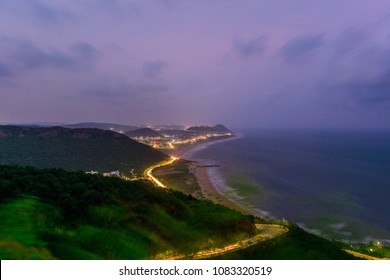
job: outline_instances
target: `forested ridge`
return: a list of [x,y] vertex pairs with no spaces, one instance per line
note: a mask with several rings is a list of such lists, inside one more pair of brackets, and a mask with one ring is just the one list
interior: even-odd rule
[[147,259],[169,251],[187,253],[228,243],[240,238],[252,235],[255,230],[252,216],[245,216],[238,212],[205,200],[198,200],[175,191],[154,187],[150,182],[141,180],[128,182],[120,179],[86,174],[79,172],[70,172],[59,169],[37,169],[32,167],[0,166],[0,218],[2,222],[0,226],[0,259]]
[[73,129],[61,127],[32,127],[0,126],[0,164],[33,166],[41,168],[61,168],[72,171],[76,171],[81,170],[86,171],[93,170],[101,172],[106,172],[118,170],[126,176],[130,176],[132,168],[139,176],[149,166],[166,159],[166,155],[149,146],[137,142],[122,134],[112,131],[88,128]]

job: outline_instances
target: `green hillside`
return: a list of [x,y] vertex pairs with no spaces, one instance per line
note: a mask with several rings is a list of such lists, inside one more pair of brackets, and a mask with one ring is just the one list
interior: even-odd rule
[[44,168],[62,168],[75,171],[80,170],[86,171],[93,170],[104,172],[118,170],[126,175],[130,174],[132,168],[139,174],[147,167],[167,158],[166,155],[150,147],[137,142],[121,134],[115,132],[96,129],[72,129],[60,127],[41,128],[6,126],[0,126],[0,164],[21,165],[26,165]]
[[59,169],[38,169],[31,167],[0,166],[0,259],[149,259],[168,251],[175,252],[188,253],[216,246],[220,246],[254,233],[253,217],[243,215],[237,212],[205,200],[201,201],[172,190],[157,188],[147,181],[125,181],[118,178],[109,178],[101,176],[83,174],[82,172],[69,172]]
[[341,250],[337,244],[315,235],[309,233],[294,225],[291,225],[289,232],[276,238],[258,244],[249,248],[225,254],[218,257],[218,259],[227,260],[255,260],[259,259],[266,260],[349,260],[357,259],[357,258]]

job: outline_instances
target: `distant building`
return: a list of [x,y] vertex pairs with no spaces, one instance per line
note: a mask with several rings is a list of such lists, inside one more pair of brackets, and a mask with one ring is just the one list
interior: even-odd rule
[[106,177],[120,177],[120,173],[118,169],[117,171],[113,171],[104,173],[102,175]]

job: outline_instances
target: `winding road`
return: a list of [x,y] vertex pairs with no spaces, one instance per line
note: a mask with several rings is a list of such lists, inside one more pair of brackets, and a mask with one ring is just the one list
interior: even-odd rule
[[144,177],[152,181],[157,187],[166,188],[168,187],[164,185],[164,184],[155,177],[153,176],[152,171],[156,168],[171,164],[175,161],[179,159],[178,157],[173,157],[173,156],[169,159],[167,160],[152,166],[148,168],[144,171]]
[[[213,257],[230,252],[246,248],[254,245],[260,242],[275,238],[279,236],[288,232],[288,228],[279,225],[273,224],[255,224],[258,233],[254,236],[246,239],[244,239],[232,244],[230,244],[222,248],[217,248],[210,250],[199,251],[199,252],[189,255],[175,255],[165,256],[164,259],[201,259]],[[150,180],[158,187],[165,188],[169,188],[165,185],[155,177],[153,176],[152,171],[156,168],[168,165],[179,159],[180,158],[172,156],[171,158],[167,160],[152,166],[148,168],[144,171],[144,177]]]

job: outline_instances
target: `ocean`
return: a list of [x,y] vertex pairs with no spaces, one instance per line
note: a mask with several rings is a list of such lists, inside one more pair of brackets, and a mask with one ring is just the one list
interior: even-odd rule
[[241,136],[230,140],[203,146],[186,156],[204,163],[221,165],[218,167],[209,168],[208,172],[220,192],[228,198],[235,201],[255,215],[288,220],[311,232],[329,239],[347,242],[361,242],[380,241],[390,245],[390,132],[324,131],[253,131],[242,131]]

